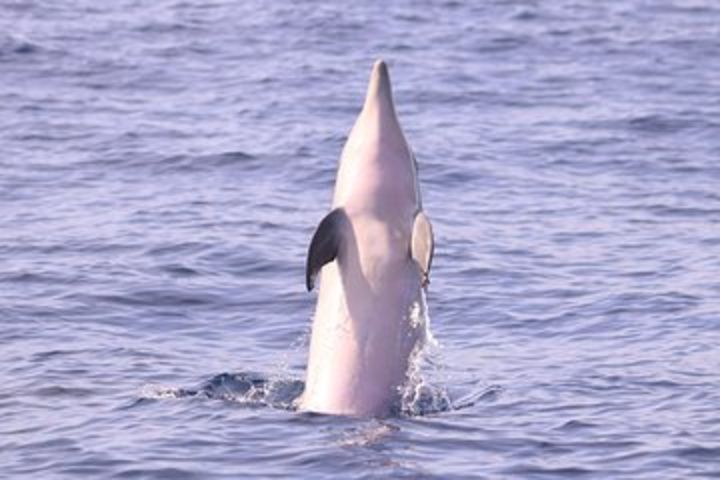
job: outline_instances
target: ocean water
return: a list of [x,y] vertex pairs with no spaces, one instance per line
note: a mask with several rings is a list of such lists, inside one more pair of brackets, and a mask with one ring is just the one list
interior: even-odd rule
[[[708,0],[596,2],[576,0],[339,2],[181,1],[2,0],[0,12],[0,478],[366,478],[671,479],[720,478],[720,3]],[[419,367],[423,393],[391,418],[366,420],[299,413],[291,405],[302,389],[314,295],[304,292],[304,254],[315,226],[328,210],[339,152],[360,107],[373,60],[381,56],[390,65],[399,117],[418,158],[425,208],[435,227],[436,251],[428,299],[434,344]]]

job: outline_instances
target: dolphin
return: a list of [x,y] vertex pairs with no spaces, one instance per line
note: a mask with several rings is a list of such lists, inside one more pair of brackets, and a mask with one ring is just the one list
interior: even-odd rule
[[306,265],[306,288],[311,291],[319,273],[319,293],[312,325],[305,389],[299,403],[300,410],[358,417],[383,417],[389,415],[399,400],[408,377],[413,355],[421,348],[427,334],[425,291],[428,285],[434,245],[431,223],[422,209],[417,173],[417,162],[399,124],[394,105],[388,68],[381,59],[374,63],[363,107],[344,146],[339,164],[331,211],[321,220],[314,233],[308,251]]

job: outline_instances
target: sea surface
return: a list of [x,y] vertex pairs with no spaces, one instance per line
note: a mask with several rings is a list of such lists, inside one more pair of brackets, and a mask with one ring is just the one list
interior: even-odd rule
[[[466,478],[471,479],[667,479],[720,478],[720,3],[708,0],[616,1],[352,1],[4,0],[0,2],[0,479]],[[314,228],[329,208],[340,149],[361,105],[373,60],[389,62],[399,117],[419,162],[424,206],[435,227],[436,249],[428,300],[433,338],[418,366],[418,392],[389,419],[354,419],[297,412],[292,403],[301,392],[315,295],[304,290],[305,253]]]

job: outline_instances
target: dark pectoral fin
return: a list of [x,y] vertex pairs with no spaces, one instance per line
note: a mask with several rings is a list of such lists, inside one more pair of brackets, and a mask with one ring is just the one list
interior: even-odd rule
[[313,290],[315,277],[324,265],[332,261],[337,257],[341,243],[343,226],[346,219],[344,211],[340,208],[337,208],[324,217],[318,226],[313,236],[308,252],[306,266],[306,286],[308,291]]
[[418,264],[421,270],[423,277],[423,286],[427,286],[429,282],[429,276],[434,250],[434,241],[431,223],[423,211],[419,211],[415,216],[411,241],[411,256]]

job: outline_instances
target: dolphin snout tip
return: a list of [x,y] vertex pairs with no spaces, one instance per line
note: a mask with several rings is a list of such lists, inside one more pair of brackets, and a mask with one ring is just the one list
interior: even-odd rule
[[371,76],[383,81],[389,79],[389,71],[387,65],[383,59],[378,59],[374,62]]
[[387,65],[384,60],[378,59],[373,63],[373,67],[370,79],[366,100],[366,104],[377,99],[384,99],[384,101],[392,103],[392,98],[389,72]]

